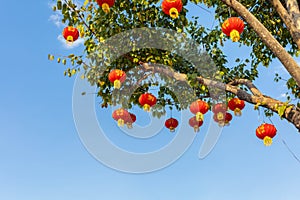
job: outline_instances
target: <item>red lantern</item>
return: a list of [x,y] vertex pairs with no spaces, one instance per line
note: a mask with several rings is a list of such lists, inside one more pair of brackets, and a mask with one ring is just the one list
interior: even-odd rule
[[142,94],[139,98],[139,102],[143,107],[144,110],[149,112],[150,111],[150,107],[154,106],[155,105],[157,100],[155,96],[150,93],[146,93]]
[[110,7],[112,7],[114,5],[115,1],[116,0],[97,0],[97,4],[101,7],[102,7],[102,9],[105,13],[109,13],[110,11]]
[[203,125],[203,121],[202,120],[198,121],[196,118],[196,116],[193,117],[189,119],[189,124],[192,128],[193,127],[195,132],[199,132],[199,127]]
[[204,116],[203,115],[208,111],[209,107],[209,106],[206,102],[199,99],[195,101],[190,105],[190,111],[194,114],[196,115],[196,120],[199,121],[203,121]]
[[126,73],[123,71],[118,69],[114,69],[116,70],[112,70],[109,74],[108,77],[110,82],[114,83],[114,88],[119,89],[121,87],[121,83],[123,83],[125,81],[126,77]]
[[71,26],[67,26],[69,27],[65,27],[62,34],[66,41],[71,42],[73,42],[77,40],[79,36],[79,32],[78,29]]
[[224,23],[222,25],[222,32],[228,36],[230,36],[230,37],[233,42],[237,42],[240,38],[240,34],[243,32],[244,28],[244,23],[240,18],[236,17],[232,17],[224,21]]
[[170,118],[166,120],[165,123],[166,128],[170,129],[171,132],[174,132],[176,127],[178,126],[178,120],[177,120],[174,118]]
[[132,124],[136,121],[136,115],[132,114],[134,113],[129,113],[128,117],[127,115],[126,118],[125,117],[124,122],[127,126],[127,128],[131,129],[132,128]]
[[162,5],[162,11],[166,14],[173,18],[173,19],[177,18],[182,9],[183,5],[181,0],[163,0]]
[[118,126],[123,126],[125,122],[126,118],[127,120],[130,115],[128,111],[122,108],[119,109],[115,110],[112,115],[113,119],[117,121],[118,122]]
[[226,112],[227,113],[217,112],[219,113],[214,114],[213,118],[215,122],[217,122],[219,125],[220,126],[230,125],[229,124],[232,119],[232,115],[231,114]]
[[218,103],[214,105],[212,109],[212,112],[215,113],[215,114],[220,112],[225,113],[227,110],[228,109],[226,104],[222,103]]
[[270,146],[272,143],[272,139],[276,134],[277,131],[274,125],[265,123],[261,125],[256,129],[256,135],[258,138],[263,140],[265,146]]
[[231,98],[233,99],[229,100],[228,105],[229,109],[233,111],[234,111],[234,115],[239,116],[241,116],[242,112],[241,114],[241,110],[245,107],[245,103],[244,101],[239,99],[240,98]]

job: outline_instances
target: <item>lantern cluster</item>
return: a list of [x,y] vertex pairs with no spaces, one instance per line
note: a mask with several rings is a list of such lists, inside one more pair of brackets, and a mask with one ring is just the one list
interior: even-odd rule
[[244,28],[244,21],[237,17],[231,17],[229,18],[223,22],[222,27],[222,32],[226,35],[230,37],[233,42],[237,42],[240,38],[240,34],[243,32]]
[[172,118],[167,119],[165,122],[165,127],[169,129],[170,129],[171,132],[174,132],[176,127],[178,126],[178,120],[174,118],[170,117]]
[[117,121],[119,127],[120,126],[124,126],[126,119],[127,121],[130,115],[128,111],[122,108],[118,108],[120,109],[115,110],[112,115],[113,119]]
[[180,12],[181,12],[183,5],[182,1],[180,0],[163,0],[161,7],[162,5],[162,11],[166,14],[170,16],[170,17],[174,19],[178,18]]
[[109,81],[114,84],[114,88],[119,89],[121,86],[121,82],[122,84],[125,80],[126,78],[126,73],[123,71],[118,69],[114,69],[113,71],[112,69],[108,76]]
[[115,0],[97,0],[97,3],[102,9],[105,13],[109,13],[110,12],[110,8],[115,4]]
[[241,116],[242,114],[241,110],[245,107],[245,103],[244,101],[239,99],[240,98],[233,98],[229,100],[228,103],[228,108],[233,111],[234,111],[234,115],[237,116]]
[[66,41],[71,43],[76,41],[79,37],[79,32],[77,28],[70,26],[66,27],[63,30],[62,34],[64,38]]
[[270,146],[272,143],[272,138],[276,135],[277,131],[277,130],[274,125],[265,123],[261,125],[256,129],[256,135],[259,139],[263,140],[264,145],[266,146]]
[[216,122],[221,126],[229,125],[229,123],[232,119],[232,115],[231,114],[227,112],[227,105],[223,103],[218,103],[213,106],[212,111],[214,113],[213,118],[215,122]]
[[146,93],[142,94],[139,98],[139,102],[142,107],[143,105],[143,109],[148,112],[149,112],[151,107],[155,105],[157,100],[155,96],[153,94],[149,93]]

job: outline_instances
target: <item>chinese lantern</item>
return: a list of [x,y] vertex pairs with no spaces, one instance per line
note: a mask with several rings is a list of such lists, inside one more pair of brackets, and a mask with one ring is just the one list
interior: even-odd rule
[[177,120],[174,118],[170,118],[166,120],[165,123],[166,128],[170,129],[171,132],[174,132],[176,127],[178,126],[178,120]]
[[201,119],[200,121],[196,119],[196,116],[193,117],[189,119],[189,124],[192,128],[193,127],[195,132],[199,132],[199,127],[202,126],[203,122]]
[[228,36],[230,36],[230,37],[233,42],[237,42],[240,38],[240,34],[243,32],[244,28],[244,21],[237,17],[231,17],[224,21],[224,23],[222,25],[222,32]]
[[105,13],[109,13],[110,11],[110,7],[112,7],[114,5],[115,1],[116,0],[97,0],[97,3],[102,9]]
[[162,5],[162,11],[166,14],[173,18],[173,19],[177,18],[182,9],[183,5],[181,0],[163,0]]
[[234,115],[239,116],[242,114],[241,111],[245,106],[245,102],[244,101],[239,99],[240,98],[231,98],[233,99],[229,100],[228,105],[229,109],[233,111],[234,111]]
[[128,119],[129,113],[128,111],[122,108],[115,110],[112,115],[113,119],[117,121],[118,122],[118,126],[123,126],[125,122],[126,119]]
[[136,121],[136,115],[132,114],[134,113],[129,113],[129,116],[128,114],[124,120],[124,122],[127,126],[127,128],[131,129],[132,128],[132,124]]
[[270,146],[272,143],[272,139],[276,134],[277,131],[274,125],[265,123],[261,125],[256,129],[256,135],[258,138],[263,140],[265,146]]
[[215,104],[212,108],[212,112],[216,114],[220,112],[225,113],[227,110],[227,105],[223,103],[219,103]]
[[108,76],[110,83],[111,81],[114,85],[114,88],[119,89],[121,87],[121,83],[123,83],[125,81],[126,77],[126,73],[123,71],[118,69],[114,69],[116,70],[112,70],[109,74]]
[[63,34],[63,36],[67,42],[73,42],[77,40],[79,36],[79,32],[78,29],[71,26],[67,26],[69,27],[65,27],[62,34]]
[[214,114],[213,118],[215,122],[217,122],[219,125],[220,126],[230,125],[229,124],[232,119],[232,115],[231,114],[226,112],[227,113],[217,112],[219,113]]
[[190,105],[190,111],[194,114],[196,115],[196,120],[199,121],[203,121],[204,116],[203,115],[208,111],[209,107],[209,106],[206,102],[199,99],[195,101]]
[[139,98],[139,102],[143,107],[144,110],[149,112],[151,107],[155,105],[156,103],[156,97],[150,93],[146,93],[142,94]]

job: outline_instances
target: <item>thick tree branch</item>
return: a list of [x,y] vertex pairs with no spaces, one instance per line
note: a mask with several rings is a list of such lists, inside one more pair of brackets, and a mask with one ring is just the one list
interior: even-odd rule
[[300,28],[300,16],[299,5],[297,1],[298,0],[286,0],[286,3],[288,12],[292,18],[294,22],[294,24],[298,30],[299,32]]
[[242,4],[235,0],[221,0],[230,7],[234,9],[240,16],[242,16],[253,29],[265,44],[274,54],[281,62],[287,70],[292,77],[294,78],[297,83],[298,86],[300,86],[300,68],[296,61],[291,56],[280,44],[264,26],[264,25],[259,22],[256,17],[249,12]]
[[[231,84],[227,84],[220,82],[212,80],[199,76],[197,78],[198,82],[207,86],[215,87],[219,89],[225,89],[225,91],[232,93],[236,95],[241,99],[251,104],[258,105],[258,104],[262,107],[267,108],[278,114],[278,107],[286,105],[283,102],[262,94],[255,86],[251,81],[243,79],[235,80]],[[286,108],[282,117],[292,123],[297,129],[300,133],[300,112],[295,105],[290,105]],[[167,75],[168,77],[172,77],[178,81],[187,81],[187,74],[179,73],[169,69],[163,68],[157,68],[156,66],[155,71]],[[140,62],[141,67],[143,67],[145,71],[153,71],[155,67],[148,65],[150,64]],[[234,85],[237,84],[243,84],[247,86],[254,94],[250,94],[244,90],[243,90]]]
[[270,0],[270,1],[273,5],[277,12],[280,16],[286,25],[295,43],[297,44],[299,50],[300,48],[300,37],[299,28],[298,30],[295,21],[292,17],[292,15],[289,15],[288,11],[286,10],[279,0]]

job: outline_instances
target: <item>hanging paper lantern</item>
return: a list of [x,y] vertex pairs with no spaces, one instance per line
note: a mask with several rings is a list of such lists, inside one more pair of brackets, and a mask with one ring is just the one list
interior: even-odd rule
[[77,40],[79,36],[79,33],[78,29],[71,26],[67,26],[69,27],[65,27],[62,34],[66,41],[69,42],[73,42]]
[[206,102],[199,99],[195,101],[190,105],[190,111],[194,114],[196,115],[196,120],[199,121],[203,121],[204,116],[203,115],[208,111],[209,107],[209,106]]
[[122,108],[115,110],[112,115],[113,119],[117,121],[118,122],[118,126],[124,126],[125,120],[128,119],[128,118],[130,115],[128,111]]
[[139,98],[139,102],[143,107],[144,110],[149,112],[151,107],[155,105],[157,100],[155,96],[150,93],[146,93],[142,94]]
[[231,17],[224,21],[224,23],[222,25],[222,32],[225,34],[230,37],[233,42],[237,42],[240,38],[240,34],[243,32],[244,28],[244,21],[237,17]]
[[177,18],[182,9],[183,5],[183,4],[181,0],[163,0],[162,5],[162,11],[166,14],[173,18],[173,19]]
[[176,127],[178,126],[178,120],[177,120],[174,118],[170,118],[166,120],[165,123],[166,128],[170,129],[171,132],[174,132]]
[[98,5],[100,6],[105,13],[109,13],[110,11],[110,7],[112,7],[114,5],[115,1],[116,0],[97,0]]
[[219,113],[214,114],[213,118],[215,122],[217,122],[219,125],[220,126],[230,125],[229,124],[232,119],[232,115],[231,114],[226,112],[227,113],[217,112]]
[[224,103],[219,103],[215,104],[212,108],[212,112],[216,114],[220,112],[223,113],[225,113],[226,112],[228,108],[226,104]]
[[136,115],[132,114],[134,113],[129,113],[129,115],[126,115],[128,116],[124,119],[124,123],[128,126],[126,127],[130,129],[132,128],[132,124],[136,121]]
[[110,82],[114,84],[114,88],[119,89],[121,87],[121,83],[123,83],[125,81],[126,77],[126,73],[123,71],[118,69],[114,69],[116,70],[112,70],[109,74],[108,77]]
[[189,125],[194,128],[194,132],[199,132],[199,127],[203,125],[203,121],[202,120],[198,121],[196,118],[196,116],[195,116],[189,119]]
[[241,114],[241,110],[245,107],[245,103],[244,101],[239,99],[240,98],[231,98],[233,99],[229,100],[228,105],[229,109],[233,111],[234,111],[234,115],[237,116],[241,116],[242,112]]
[[258,138],[263,140],[265,146],[270,146],[272,143],[272,139],[276,134],[277,131],[274,125],[265,123],[261,125],[256,129],[256,135]]

